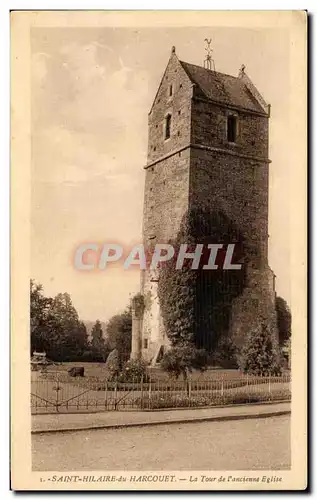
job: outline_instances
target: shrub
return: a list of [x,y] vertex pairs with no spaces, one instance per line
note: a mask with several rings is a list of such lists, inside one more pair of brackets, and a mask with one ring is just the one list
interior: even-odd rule
[[119,369],[121,370],[124,363],[128,360],[131,350],[132,328],[132,315],[131,308],[132,307],[128,306],[125,311],[120,314],[117,314],[111,317],[106,326],[107,343],[111,349],[115,349],[118,353],[118,357]]
[[184,380],[187,380],[188,374],[195,369],[203,371],[208,367],[209,361],[208,353],[203,349],[198,349],[193,345],[189,343],[186,343],[180,346],[173,347],[165,353],[161,362],[161,368],[165,371],[177,378],[181,375],[183,375]]
[[281,346],[286,340],[290,339],[291,335],[291,331],[292,317],[290,309],[286,301],[281,297],[277,296],[275,300],[275,306],[277,317],[277,324],[279,335],[279,342]]
[[147,374],[147,366],[146,362],[142,359],[137,359],[135,360],[130,360],[126,362],[121,373],[119,374],[118,379],[119,382],[142,382],[140,381],[146,382],[149,378]]
[[259,327],[249,333],[245,344],[241,352],[241,355],[239,361],[241,369],[246,373],[254,375],[265,376],[273,375],[277,376],[281,374],[280,358],[277,344],[264,321],[259,326]]
[[269,401],[290,400],[291,398],[291,391],[288,389],[271,392],[260,392],[256,393],[248,392],[244,392],[233,394],[195,394],[190,397],[183,394],[179,395],[175,395],[163,393],[159,394],[153,394],[150,398],[147,394],[143,398],[139,398],[135,401],[137,406],[142,409],[158,409],[196,407],[213,406],[256,403]]
[[212,355],[212,359],[213,363],[220,366],[224,368],[238,368],[238,351],[237,347],[233,341],[229,338],[223,337],[219,342],[217,347]]

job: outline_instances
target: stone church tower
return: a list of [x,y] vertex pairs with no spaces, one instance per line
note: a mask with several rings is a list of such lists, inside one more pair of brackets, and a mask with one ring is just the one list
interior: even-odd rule
[[[271,322],[272,331],[276,332],[274,276],[268,265],[268,190],[269,178],[268,137],[270,109],[245,72],[243,65],[237,78],[207,68],[179,61],[174,46],[149,114],[148,160],[145,169],[145,187],[143,233],[143,242],[146,249],[150,249],[157,243],[166,243],[177,235],[182,217],[188,209],[198,206],[219,211],[239,228],[248,244],[256,250],[247,261],[246,280],[244,290],[232,303],[228,335],[233,335],[239,343],[261,315]],[[142,357],[154,364],[169,344],[162,319],[158,297],[158,272],[142,271],[141,292],[144,298],[144,309],[140,312],[134,311],[133,347],[131,358]]]

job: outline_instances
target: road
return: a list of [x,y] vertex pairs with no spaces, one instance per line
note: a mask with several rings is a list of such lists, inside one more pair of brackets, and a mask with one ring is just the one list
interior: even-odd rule
[[268,469],[278,470],[290,468],[291,461],[290,452],[290,416],[279,416],[266,418],[215,422],[187,423],[139,428],[107,429],[32,435],[33,463],[33,470],[41,471],[102,470],[235,470]]

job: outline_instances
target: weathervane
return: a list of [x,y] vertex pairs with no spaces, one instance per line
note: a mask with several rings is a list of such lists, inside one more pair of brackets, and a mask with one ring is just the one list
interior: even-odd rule
[[206,59],[205,57],[204,64],[204,68],[215,71],[215,65],[214,61],[211,56],[212,56],[213,49],[210,47],[212,41],[211,37],[210,39],[205,38],[204,42],[205,41],[207,45],[205,48],[205,49],[207,52]]

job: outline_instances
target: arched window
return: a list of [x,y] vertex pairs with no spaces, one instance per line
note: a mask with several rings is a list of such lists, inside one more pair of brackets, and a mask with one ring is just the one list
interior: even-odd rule
[[168,114],[165,118],[165,139],[169,139],[171,134],[171,121],[172,117],[171,114]]

